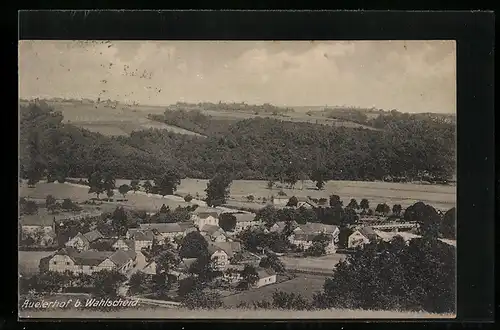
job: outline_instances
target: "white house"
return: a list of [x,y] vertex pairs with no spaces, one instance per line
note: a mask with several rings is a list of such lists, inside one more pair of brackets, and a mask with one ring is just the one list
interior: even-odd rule
[[316,203],[309,198],[305,197],[298,197],[297,200],[298,198],[297,208],[303,207],[309,209],[310,209],[318,207],[317,203]]
[[236,219],[236,225],[234,231],[235,232],[239,232],[244,230],[248,228],[254,227],[260,225],[260,221],[255,221],[255,217],[256,215],[252,213],[233,213],[233,215]]
[[254,286],[258,288],[264,286],[276,283],[277,278],[276,277],[276,273],[271,269],[266,269],[259,268],[257,271],[259,278],[257,282]]
[[317,236],[322,234],[326,235],[329,239],[325,247],[326,254],[332,254],[336,252],[336,243],[332,234],[317,233],[311,234],[313,233],[292,233],[289,238],[289,242],[305,250],[312,246]]
[[354,231],[348,238],[348,248],[352,249],[355,248],[362,247],[366,244],[370,244],[369,243],[378,241],[380,238],[374,230],[370,227],[363,227]]
[[236,253],[241,251],[241,244],[238,242],[214,242],[208,244],[208,250],[211,256],[211,260],[213,261],[213,265],[216,270],[222,270],[226,269],[229,264],[231,259],[234,255]]
[[212,225],[219,226],[219,218],[218,218],[220,213],[216,212],[199,212],[201,213],[196,213],[192,214],[191,219],[193,223],[196,227],[201,229],[202,228],[206,225]]
[[66,247],[73,248],[79,251],[84,251],[89,249],[91,243],[103,238],[105,237],[97,230],[93,230],[84,234],[78,232],[76,236],[72,238],[67,242],[65,244]]
[[151,223],[147,224],[140,224],[140,230],[145,231],[149,230],[155,235],[159,242],[163,242],[167,238],[173,242],[176,237],[184,237],[187,233],[191,231],[196,230],[192,223]]
[[200,234],[205,237],[206,237],[208,241],[217,242],[224,242],[227,240],[227,236],[224,230],[218,226],[216,225],[204,225],[200,230]]

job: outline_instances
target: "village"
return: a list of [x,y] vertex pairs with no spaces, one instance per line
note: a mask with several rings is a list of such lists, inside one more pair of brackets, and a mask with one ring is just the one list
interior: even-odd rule
[[[311,214],[321,209],[335,207],[338,196],[320,199],[282,196],[273,197],[266,206],[256,212],[220,206],[208,207],[205,202],[188,198],[190,206],[172,210],[164,204],[157,211],[142,212],[121,206],[119,197],[98,203],[95,198],[80,204],[65,198],[59,202],[49,195],[45,201],[22,198],[21,204],[37,208],[36,212],[28,212],[20,216],[20,249],[25,254],[36,254],[40,251],[54,251],[39,260],[37,274],[62,274],[60,286],[49,294],[68,292],[92,292],[91,286],[97,285],[90,279],[105,271],[121,274],[111,286],[118,296],[141,299],[141,303],[170,307],[180,305],[195,285],[193,279],[201,279],[204,289],[217,294],[226,305],[238,306],[255,303],[261,295],[268,295],[279,289],[300,290],[301,281],[316,281],[319,290],[325,278],[333,272],[336,264],[365,245],[375,242],[389,242],[397,236],[407,242],[419,236],[418,221],[404,221],[402,206],[377,205],[376,209],[369,208],[366,201],[358,202],[353,200],[344,208],[350,219],[336,225],[313,221]],[[28,291],[45,291],[39,286],[33,285]],[[440,238],[445,243],[455,246],[455,240]]]

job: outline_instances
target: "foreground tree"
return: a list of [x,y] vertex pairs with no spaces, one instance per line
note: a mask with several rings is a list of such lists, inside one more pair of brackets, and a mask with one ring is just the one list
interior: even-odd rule
[[244,288],[249,288],[257,283],[259,279],[259,276],[255,267],[247,264],[241,272],[241,275],[242,279],[240,283],[240,285]]
[[273,299],[272,306],[275,308],[289,310],[308,310],[312,308],[312,304],[299,294],[293,293],[289,293],[282,291],[277,291],[273,293]]
[[456,237],[456,209],[457,208],[453,207],[446,212],[443,217],[440,230],[443,237],[447,239],[455,239]]
[[207,205],[212,207],[219,206],[226,203],[230,193],[230,190],[229,190],[232,180],[229,175],[220,173],[216,175],[209,181],[205,190],[207,196],[206,199]]
[[282,273],[285,271],[285,267],[283,263],[278,257],[276,254],[272,253],[268,253],[265,257],[262,258],[259,264],[259,267],[272,269],[277,273]]
[[[411,240],[408,247],[402,238],[397,237],[389,243],[369,244],[337,265],[332,277],[325,281],[324,290],[321,294],[315,296],[315,305],[319,308],[336,308],[382,310],[400,310],[425,311],[435,313],[455,312],[455,248],[432,238],[419,238]],[[366,270],[361,273],[360,269]]]
[[98,297],[107,298],[113,298],[118,296],[117,290],[123,282],[127,279],[126,276],[116,271],[103,270],[92,274],[93,278],[93,294]]

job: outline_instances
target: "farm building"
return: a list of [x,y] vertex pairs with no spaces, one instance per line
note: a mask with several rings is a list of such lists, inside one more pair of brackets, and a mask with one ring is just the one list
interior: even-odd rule
[[219,224],[219,220],[218,218],[220,213],[218,212],[199,212],[201,213],[196,213],[192,214],[191,219],[194,225],[199,228],[203,228],[206,225],[214,225],[218,226]]
[[224,270],[229,264],[230,260],[236,253],[241,251],[241,246],[239,242],[212,242],[214,243],[209,243],[208,248],[211,258],[214,263],[214,268],[218,270]]
[[200,234],[206,238],[209,242],[225,242],[227,239],[226,233],[223,229],[216,225],[208,225],[208,224],[203,226],[200,230]]
[[379,237],[375,231],[370,227],[363,227],[354,231],[348,238],[348,248],[356,248],[361,247],[366,244],[368,244],[372,242],[376,242],[379,238]]
[[114,252],[104,251],[79,251],[71,247],[67,247],[60,250],[43,262],[45,263],[49,271],[54,271],[61,272],[70,271],[74,273],[80,273],[91,274],[103,270],[116,270],[122,273],[124,273],[136,266],[137,260],[136,253],[133,251],[127,251],[119,250]]
[[158,238],[161,243],[164,239],[168,238],[173,242],[175,237],[184,237],[188,233],[196,229],[192,223],[152,223],[148,224],[140,224],[140,231],[150,231]]
[[[289,242],[305,250],[312,246],[315,240],[319,234],[315,233],[292,233],[289,238]],[[326,254],[332,254],[336,252],[336,243],[332,234],[326,234],[329,239],[328,243],[325,248]]]
[[151,247],[153,243],[154,237],[155,236],[152,230],[142,230],[135,228],[129,228],[125,237],[134,241],[134,245],[135,251],[139,251],[143,248],[149,248]]
[[234,215],[236,219],[236,225],[234,231],[235,232],[239,232],[248,228],[249,228],[260,225],[260,222],[256,221],[255,220],[255,214],[251,213],[233,213],[233,217]]

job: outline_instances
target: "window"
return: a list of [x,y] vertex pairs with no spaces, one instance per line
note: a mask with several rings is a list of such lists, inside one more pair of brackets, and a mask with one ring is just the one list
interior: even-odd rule
[[53,264],[56,265],[57,263],[57,261],[53,261]]
[[91,266],[90,269],[93,270],[94,268],[94,266]]
[[66,265],[70,265],[70,262],[66,262]]

